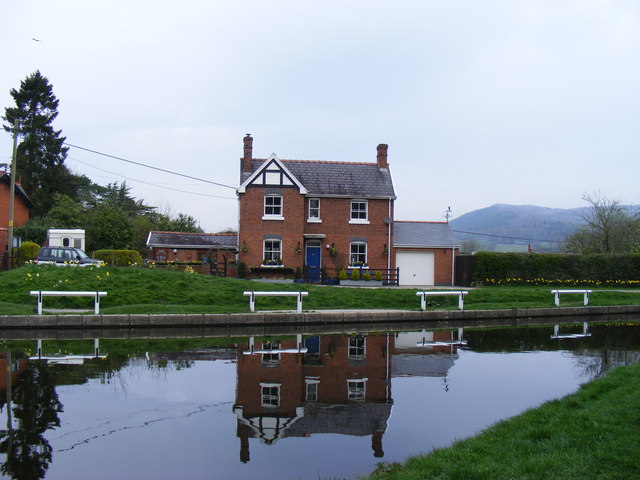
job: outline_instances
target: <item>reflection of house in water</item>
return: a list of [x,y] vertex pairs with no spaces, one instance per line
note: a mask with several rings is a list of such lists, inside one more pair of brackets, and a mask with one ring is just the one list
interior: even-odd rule
[[27,363],[26,359],[12,358],[10,352],[0,352],[0,379],[0,410],[3,408],[7,401],[7,390],[14,388],[19,378],[26,369]]
[[238,349],[237,390],[234,411],[238,418],[237,434],[241,441],[241,462],[249,461],[249,438],[257,438],[269,445],[281,438],[309,436],[314,434],[327,433],[362,436],[372,436],[372,447],[376,457],[383,457],[382,437],[385,432],[392,405],[390,380],[391,358],[395,336],[390,335],[334,335],[309,337],[303,341],[300,334],[297,338],[278,341],[256,340],[252,338]]
[[458,346],[467,344],[463,337],[462,328],[457,331],[435,331],[405,332],[395,334],[395,347],[393,351],[392,377],[409,377],[413,376],[428,377],[445,377],[458,357]]

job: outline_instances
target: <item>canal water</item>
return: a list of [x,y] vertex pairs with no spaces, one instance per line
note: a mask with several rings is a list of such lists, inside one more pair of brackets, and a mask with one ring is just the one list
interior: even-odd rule
[[476,328],[437,330],[417,326],[408,331],[362,332],[316,335],[307,334],[242,337],[175,338],[146,340],[114,339],[1,341],[0,362],[6,367],[1,375],[0,470],[5,479],[113,479],[331,479],[354,478],[372,471],[379,462],[403,462],[408,456],[430,451],[476,433],[498,421],[576,391],[583,384],[617,366],[635,363],[640,359],[640,322],[578,324],[521,328]]

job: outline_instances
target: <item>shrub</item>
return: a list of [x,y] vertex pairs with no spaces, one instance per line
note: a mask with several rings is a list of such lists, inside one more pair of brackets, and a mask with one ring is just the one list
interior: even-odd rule
[[341,280],[347,280],[347,275],[346,270],[342,269],[339,273],[338,275],[338,279]]
[[22,242],[20,247],[14,254],[16,258],[17,265],[23,265],[28,262],[33,261],[36,257],[39,251],[40,247],[37,243],[26,241]]
[[374,277],[376,281],[382,281],[383,279],[383,275],[381,271],[376,271],[375,273],[375,277]]
[[98,250],[93,253],[93,258],[104,261],[107,265],[114,266],[121,266],[140,265],[143,261],[141,254],[137,251],[133,250]]
[[356,281],[360,280],[360,273],[359,269],[353,269],[351,272],[351,280]]
[[371,274],[369,272],[365,272],[362,276],[362,279],[365,281],[370,281],[371,279]]

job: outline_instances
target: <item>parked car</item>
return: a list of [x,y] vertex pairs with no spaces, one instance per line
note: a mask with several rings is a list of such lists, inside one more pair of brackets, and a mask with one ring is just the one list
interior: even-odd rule
[[39,265],[44,265],[51,264],[59,266],[64,266],[68,265],[75,266],[98,266],[105,263],[101,260],[90,258],[82,249],[70,247],[42,247],[35,259],[35,263]]

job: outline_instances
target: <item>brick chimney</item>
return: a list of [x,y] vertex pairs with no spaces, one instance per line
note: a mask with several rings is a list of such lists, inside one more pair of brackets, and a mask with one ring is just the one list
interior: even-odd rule
[[377,163],[379,168],[384,169],[388,168],[387,153],[388,149],[388,145],[386,144],[379,144],[377,147]]
[[250,134],[245,134],[247,135],[243,138],[244,148],[244,155],[241,159],[241,169],[242,173],[251,171],[252,155],[252,145],[253,139]]

